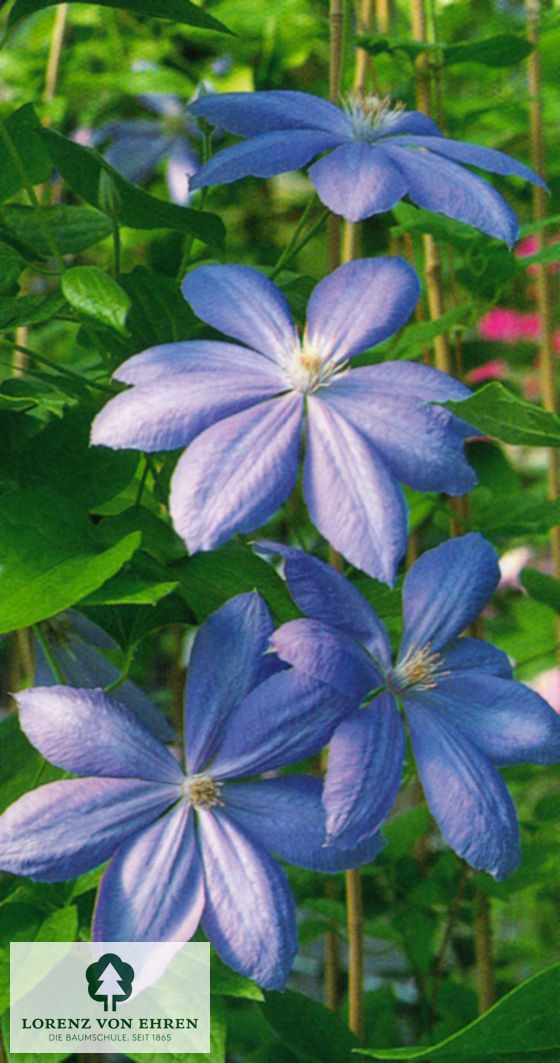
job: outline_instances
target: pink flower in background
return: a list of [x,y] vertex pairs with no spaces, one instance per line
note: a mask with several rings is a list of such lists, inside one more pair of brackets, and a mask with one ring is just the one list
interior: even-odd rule
[[521,312],[507,308],[495,307],[481,318],[478,327],[479,335],[484,339],[511,344],[523,340],[538,341],[540,329],[539,315],[535,312]]
[[469,383],[474,384],[481,384],[491,380],[500,380],[508,377],[508,367],[506,362],[501,359],[495,359],[473,369],[469,372],[468,377]]
[[529,547],[525,546],[521,546],[507,551],[499,558],[500,578],[498,586],[498,590],[503,590],[507,588],[521,590],[520,577],[521,571],[534,559],[535,555],[533,550]]
[[560,714],[560,668],[554,667],[539,674],[530,681],[527,685],[529,686],[549,703],[556,713]]
[[[536,234],[533,234],[520,241],[515,250],[516,257],[523,258],[537,253],[538,250]],[[549,269],[554,272],[560,272],[560,262],[554,262],[549,264]],[[527,267],[527,272],[532,275],[537,274],[537,267],[534,263]],[[550,240],[551,243],[555,243],[560,242],[560,232],[554,235]]]

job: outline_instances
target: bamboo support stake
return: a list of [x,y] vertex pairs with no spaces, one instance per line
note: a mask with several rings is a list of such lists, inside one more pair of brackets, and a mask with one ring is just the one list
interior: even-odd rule
[[62,3],[57,7],[54,25],[53,29],[47,66],[43,98],[45,102],[50,103],[55,96],[64,39],[68,16],[68,3]]
[[[540,369],[542,400],[545,409],[556,413],[558,405],[556,370],[557,357],[554,349],[552,312],[553,298],[550,272],[545,263],[537,267],[537,289],[541,339],[540,344]],[[540,55],[538,50],[539,32],[539,21],[541,10],[540,0],[526,0],[526,13],[529,38],[534,47],[528,61],[532,163],[535,170],[544,178],[545,172],[545,153],[541,89]],[[559,498],[560,453],[555,447],[548,450],[548,494],[553,501]],[[533,186],[533,211],[535,221],[542,222],[547,216],[547,192],[539,186]],[[553,571],[556,578],[560,578],[560,526],[556,525],[550,535],[553,564]],[[537,251],[543,250],[546,245],[546,231],[542,226],[536,231]]]
[[[431,320],[436,320],[444,314],[444,304],[441,271],[441,260],[438,247],[430,233],[423,236],[425,259],[426,286],[429,310]],[[416,60],[416,101],[418,110],[431,117],[431,99],[429,65],[427,56],[424,52]],[[426,12],[424,0],[411,0],[411,17],[413,37],[420,42],[426,42],[428,38]],[[440,370],[452,374],[452,365],[450,344],[446,334],[441,334],[434,339],[435,366]]]

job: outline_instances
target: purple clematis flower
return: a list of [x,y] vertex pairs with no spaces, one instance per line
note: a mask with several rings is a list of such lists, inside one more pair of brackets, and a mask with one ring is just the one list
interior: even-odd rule
[[403,110],[400,104],[391,109],[390,100],[376,97],[351,97],[342,109],[319,97],[296,91],[269,91],[253,93],[232,93],[203,97],[189,106],[192,113],[248,140],[220,151],[198,171],[191,183],[192,188],[228,183],[248,175],[267,177],[302,167],[318,155],[329,152],[311,166],[309,175],[320,198],[332,211],[354,222],[391,209],[407,194],[416,205],[455,218],[512,245],[519,234],[516,216],[504,199],[487,182],[462,167],[463,163],[501,175],[513,174],[546,188],[537,173],[502,152],[445,138],[435,123],[419,112]]
[[497,586],[500,575],[495,551],[480,535],[472,533],[426,552],[410,569],[403,586],[404,626],[399,652],[393,665],[387,632],[369,604],[352,585],[328,565],[297,550],[264,542],[259,548],[285,556],[285,576],[294,599],[309,619],[295,620],[278,629],[271,642],[279,656],[310,677],[319,678],[363,706],[342,719],[332,738],[323,798],[327,816],[327,838],[334,846],[356,844],[374,833],[391,810],[400,785],[406,740],[398,703],[402,705],[426,798],[448,844],[472,865],[502,879],[515,870],[521,858],[516,810],[497,766],[527,762],[547,764],[560,760],[560,718],[539,695],[514,679],[505,653],[476,638],[457,636],[475,620]]
[[415,271],[401,258],[380,257],[346,263],[319,283],[310,297],[305,334],[300,339],[284,294],[260,272],[243,266],[202,266],[187,274],[182,293],[201,319],[240,342],[195,341],[157,346],[126,361],[114,376],[134,387],[110,401],[94,421],[91,443],[150,451],[189,446],[177,464],[172,483],[170,504],[173,523],[192,552],[212,549],[239,531],[248,532],[268,521],[296,484],[303,418],[307,414],[303,487],[311,518],[319,530],[349,561],[383,581],[393,582],[396,566],[406,549],[407,527],[405,503],[398,480],[418,489],[463,494],[471,489],[476,479],[463,454],[464,437],[473,432],[448,411],[429,403],[467,397],[469,389],[445,374],[419,364],[392,362],[348,370],[349,359],[392,335],[409,318],[421,291]]
[[324,847],[325,823],[320,780],[297,774],[246,782],[236,779],[275,769],[319,751],[348,707],[348,700],[265,653],[274,626],[267,608],[258,594],[245,594],[233,599],[203,623],[193,645],[186,692],[186,771],[130,709],[98,690],[79,690],[63,686],[27,690],[17,695],[23,731],[48,760],[81,777],[54,782],[24,795],[0,817],[0,868],[46,882],[76,877],[112,857],[100,884],[93,924],[93,940],[185,941],[192,937],[201,921],[207,936],[227,964],[270,989],[283,986],[297,948],[294,901],[285,874],[269,853],[301,866],[330,872],[369,861],[384,844],[378,835],[350,848]]
[[177,97],[161,93],[152,93],[141,96],[141,103],[158,115],[158,119],[125,119],[111,121],[89,133],[94,145],[109,142],[103,156],[111,166],[126,179],[140,185],[149,179],[162,159],[166,159],[166,176],[170,197],[174,202],[184,206],[190,201],[191,193],[190,180],[200,166],[200,158],[188,142],[188,137],[200,136],[195,121]]

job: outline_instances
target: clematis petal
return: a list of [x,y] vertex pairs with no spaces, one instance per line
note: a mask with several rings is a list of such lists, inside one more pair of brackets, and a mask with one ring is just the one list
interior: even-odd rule
[[269,639],[275,627],[268,608],[257,592],[237,595],[206,620],[197,633],[190,657],[186,693],[186,744],[188,773],[193,774],[200,771],[216,753],[231,714],[255,686],[266,679],[276,666],[273,656],[267,653]]
[[143,725],[132,711],[100,690],[86,690],[60,686],[22,690],[17,696],[22,728],[32,743],[49,761],[66,770],[81,775],[99,775],[109,777],[142,779],[160,783],[181,784],[183,773],[170,751]]
[[422,699],[407,693],[405,704],[414,752],[428,803],[448,844],[473,867],[489,872],[500,882],[515,870],[521,859],[518,824],[514,805],[503,780],[486,756],[475,747],[459,729],[427,709]]
[[266,989],[283,989],[297,950],[296,917],[295,903],[284,872],[263,847],[255,842],[223,814],[200,809],[199,813],[200,841],[205,873],[207,897],[203,917],[203,926],[209,940],[225,962]]
[[507,243],[511,248],[516,241],[519,229],[515,213],[499,193],[494,190],[487,182],[454,163],[425,151],[400,147],[384,141],[382,149],[402,171],[408,183],[410,199],[419,206],[455,218]]
[[[42,635],[46,639],[51,654],[60,666],[69,686],[80,688],[85,685],[90,688],[106,687],[118,680],[121,674],[119,669],[98,650],[116,650],[116,643],[99,627],[75,610],[68,610],[59,616],[56,623],[52,621],[46,624]],[[118,686],[118,701],[132,711],[146,728],[163,742],[172,742],[175,737],[173,729],[168,721],[145,693],[133,682],[127,680]],[[56,685],[51,668],[38,640],[34,639],[35,671],[35,682],[38,687]]]
[[416,490],[429,491],[443,491],[452,495],[461,495],[470,491],[476,482],[476,475],[468,463],[463,450],[463,439],[454,429],[455,418],[450,412],[439,407],[419,404],[417,400],[406,396],[380,391],[369,383],[367,367],[353,371],[335,383],[322,396],[324,403],[344,416],[361,432],[383,457],[395,478]]
[[[416,111],[403,111],[397,114],[393,112],[391,116],[391,122],[386,135],[391,137],[404,135],[408,134],[416,136],[435,137],[442,138],[442,134],[439,128],[435,122],[420,112]],[[379,137],[380,141],[385,142],[385,137]]]
[[330,742],[328,768],[324,787],[323,802],[327,815],[327,841],[336,846],[361,843],[375,835],[393,807],[401,783],[406,743],[404,726],[392,695],[383,692],[370,705],[347,716],[338,726]]
[[545,181],[533,170],[506,153],[485,147],[442,137],[434,138],[430,136],[419,135],[405,136],[392,137],[391,144],[395,145],[422,148],[446,157],[453,161],[470,165],[501,175],[514,175],[547,189]]
[[256,375],[249,379],[231,374],[217,377],[215,373],[192,372],[165,380],[159,379],[152,385],[137,386],[117,396],[108,403],[94,420],[91,435],[91,444],[108,446],[114,449],[129,448],[147,451],[172,450],[189,444],[196,436],[215,423],[278,394],[278,383]]
[[259,553],[279,554],[285,558],[284,575],[293,599],[307,617],[330,625],[360,641],[383,667],[389,668],[391,664],[391,647],[386,629],[368,602],[353,585],[331,566],[301,550],[268,541],[261,540],[255,545]]
[[330,406],[314,396],[308,396],[308,439],[304,471],[304,493],[312,521],[329,542],[352,563],[373,577],[393,585],[397,564],[406,550],[407,528],[405,503],[399,487],[379,454],[351,424]]
[[301,168],[316,156],[339,145],[346,135],[331,131],[326,132],[314,129],[300,129],[287,132],[284,130],[266,133],[226,148],[219,152],[200,168],[190,181],[191,190],[218,184],[227,184],[247,176],[266,178]]
[[301,775],[292,774],[278,779],[268,779],[246,783],[229,784],[224,791],[225,806],[228,817],[232,819],[253,839],[289,863],[314,870],[332,872],[358,866],[373,859],[383,847],[384,841],[378,833],[359,844],[353,843],[347,847],[325,845],[326,817],[321,801],[322,784],[319,779]]
[[211,265],[197,267],[186,276],[182,284],[183,295],[199,318],[222,332],[261,352],[276,362],[283,363],[297,343],[297,334],[289,306],[283,293],[265,276],[256,269],[237,265]]
[[387,338],[405,324],[414,309],[420,294],[420,283],[413,268],[402,258],[381,256],[375,259],[363,259],[346,263],[327,276],[315,287],[308,304],[306,333],[309,346],[318,350],[325,357],[336,363],[352,357]]
[[348,635],[313,619],[297,619],[281,626],[272,636],[270,644],[281,659],[293,666],[299,671],[324,683],[344,696],[357,708],[368,694],[385,683],[369,655],[361,645]]
[[330,210],[352,222],[357,222],[374,214],[391,210],[408,191],[407,182],[403,173],[397,169],[385,155],[376,151],[370,143],[356,141],[342,144],[333,151],[313,164],[309,171],[309,176],[320,198]]
[[470,533],[462,537],[450,540],[423,554],[410,570],[405,579],[403,589],[404,628],[399,654],[400,660],[412,646],[422,647],[429,643],[433,651],[441,651],[476,619],[498,585],[500,574],[496,553],[491,545],[478,533]]
[[445,671],[449,670],[451,674],[471,669],[484,672],[506,679],[513,679],[512,668],[507,654],[481,639],[466,637],[461,637],[446,650],[443,656],[443,667]]
[[349,136],[351,132],[349,120],[341,110],[330,102],[311,94],[288,90],[274,90],[258,92],[211,94],[204,95],[188,107],[193,114],[203,117],[215,125],[239,136],[253,136],[274,131],[284,131],[302,129],[313,129],[338,132],[342,136]]
[[29,792],[9,807],[0,818],[0,867],[6,871],[41,881],[58,881],[75,877],[98,866],[108,859],[122,843],[149,825],[176,801],[180,792],[176,786],[156,784],[134,779],[89,778],[57,781]]
[[169,149],[173,139],[163,132],[159,123],[140,121],[131,121],[107,125],[106,131],[112,138],[110,144],[103,152],[105,160],[120,174],[127,180],[140,185],[152,175],[157,165]]
[[375,365],[353,369],[350,378],[358,380],[383,393],[393,393],[426,402],[446,401],[451,399],[460,401],[469,397],[472,392],[464,384],[445,373],[431,367],[418,363],[407,361],[387,361]]
[[320,750],[328,741],[337,725],[352,706],[346,698],[322,683],[294,669],[289,669],[275,674],[256,687],[244,700],[232,718],[224,734],[221,746],[211,767],[212,776],[219,780],[269,771],[302,760]]
[[278,367],[259,352],[235,344],[209,340],[196,340],[158,345],[133,356],[122,364],[114,374],[114,379],[130,384],[145,386],[167,381],[171,377],[182,377],[187,374],[203,372],[209,374],[227,373],[237,380],[256,379],[259,387],[267,382],[285,386],[285,379]]
[[102,877],[94,914],[92,936],[93,941],[188,941],[196,931],[201,918],[205,900],[202,865],[194,828],[194,813],[184,801],[146,829],[120,846]]
[[302,415],[302,397],[296,394],[289,395],[266,402],[225,419],[199,435],[178,462],[171,483],[170,509],[175,529],[184,539],[191,553],[201,550],[210,550],[226,541],[237,531],[248,532],[266,522],[288,496],[297,478],[300,431]]
[[182,138],[174,138],[167,164],[167,182],[171,200],[177,204],[186,206],[190,198],[190,180],[200,167],[201,163],[199,158]]
[[544,699],[522,683],[488,674],[477,674],[473,669],[442,677],[434,689],[424,695],[424,702],[441,717],[466,735],[471,743],[483,751],[489,759],[498,764],[530,763],[549,764],[560,761],[560,717]]

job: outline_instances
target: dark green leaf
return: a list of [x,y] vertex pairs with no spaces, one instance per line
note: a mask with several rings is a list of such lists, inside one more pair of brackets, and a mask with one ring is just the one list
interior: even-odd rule
[[560,521],[560,501],[534,499],[529,496],[501,496],[492,498],[486,489],[476,489],[472,494],[467,523],[468,529],[478,531],[493,541],[499,543],[516,536],[544,533]]
[[60,779],[64,773],[59,769],[47,763],[31,744],[21,730],[17,712],[12,712],[0,723],[0,813],[17,799],[35,786]]
[[270,564],[257,557],[250,548],[236,545],[228,545],[210,553],[200,553],[169,566],[170,575],[180,580],[182,594],[199,622],[203,621],[208,615],[235,595],[257,589],[266,600],[278,619],[284,622],[298,615],[284,583]]
[[537,600],[548,606],[560,614],[560,582],[547,574],[528,568],[523,568],[521,575],[521,582],[532,598]]
[[93,266],[76,266],[66,271],[62,278],[62,290],[65,297],[74,309],[126,335],[126,317],[131,304],[127,294],[118,283],[100,268]]
[[25,264],[23,257],[19,252],[8,244],[4,244],[0,243],[0,294],[4,295],[12,291]]
[[554,1061],[560,1059],[560,1025],[558,1019],[558,1004],[560,997],[560,964],[556,964],[525,982],[503,998],[481,1017],[458,1033],[432,1047],[379,1050],[359,1049],[359,1053],[381,1060],[397,1059],[438,1061],[444,1059],[457,1063],[529,1063],[542,1060]]
[[[222,23],[188,0],[80,0],[80,2],[94,3],[98,6],[124,9],[138,15],[171,20],[183,24],[222,33],[231,33]],[[64,1],[62,0],[16,0],[8,18],[8,28],[12,27],[25,18],[50,6]]]
[[[23,168],[28,178],[34,185],[45,182],[50,176],[52,169],[52,163],[37,132],[42,129],[32,104],[25,104],[5,119],[5,126],[15,149],[21,160]],[[24,182],[19,170],[8,151],[3,140],[0,155],[0,201],[4,201],[24,187]]]
[[127,319],[127,324],[135,350],[139,350],[163,343],[187,339],[199,324],[181,292],[178,284],[169,278],[155,273],[142,266],[137,266],[131,273],[120,276],[119,282],[129,295],[132,301],[132,306]]
[[195,622],[195,618],[182,597],[176,593],[171,593],[154,606],[130,605],[97,606],[83,607],[85,613],[111,635],[124,651],[129,651],[145,637],[170,624],[191,624]]
[[462,402],[450,401],[442,404],[458,416],[481,431],[506,443],[556,447],[560,445],[560,418],[536,405],[520,399],[498,382],[494,382],[486,385]]
[[266,1003],[262,1009],[263,1015],[283,1044],[299,1058],[313,1063],[348,1063],[352,1058],[352,1051],[358,1043],[355,1036],[335,1013],[303,994],[287,990],[283,993],[277,992],[266,992]]
[[429,829],[433,822],[427,805],[422,804],[392,817],[383,825],[383,834],[388,844],[383,854],[396,859],[410,852],[415,841]]
[[530,54],[534,47],[527,38],[512,34],[501,34],[493,37],[444,46],[444,62],[446,66],[462,62],[476,62],[490,67],[501,68],[515,65],[524,59]]
[[193,210],[156,198],[123,178],[91,149],[80,146],[62,135],[51,130],[42,129],[41,134],[52,161],[58,168],[64,179],[77,194],[94,207],[98,207],[100,175],[103,169],[110,173],[118,190],[121,202],[119,217],[120,224],[136,229],[149,229],[166,228],[188,233],[206,243],[219,247],[224,243],[225,230],[221,219],[212,213]]
[[128,536],[108,549],[100,548],[99,539],[85,513],[68,499],[41,487],[4,494],[0,519],[0,632],[7,632],[48,618],[77,602],[98,587],[119,570],[139,546],[141,537],[137,532]]
[[[111,222],[104,214],[89,207],[64,205],[46,205],[42,207],[42,213],[49,227],[55,232],[58,247],[62,254],[77,254],[108,236],[112,230]],[[13,233],[42,256],[49,257],[51,253],[51,248],[38,221],[37,212],[33,207],[17,204],[8,204],[3,211],[3,219],[9,226]]]
[[[44,485],[91,510],[118,494],[133,478],[139,460],[137,452],[128,451],[116,452],[102,446],[90,447],[89,442],[90,425],[82,410],[72,410],[66,412],[61,420],[52,421],[42,430],[29,440],[19,455],[17,475],[20,483],[25,487]],[[122,534],[128,534],[138,528],[128,527]],[[105,535],[105,529],[99,528],[100,537]],[[116,531],[112,542],[118,540]]]
[[5,331],[25,325],[37,324],[48,320],[60,311],[65,304],[64,298],[57,292],[47,296],[37,295],[20,296],[16,298],[10,298],[4,297],[0,298],[0,330]]

